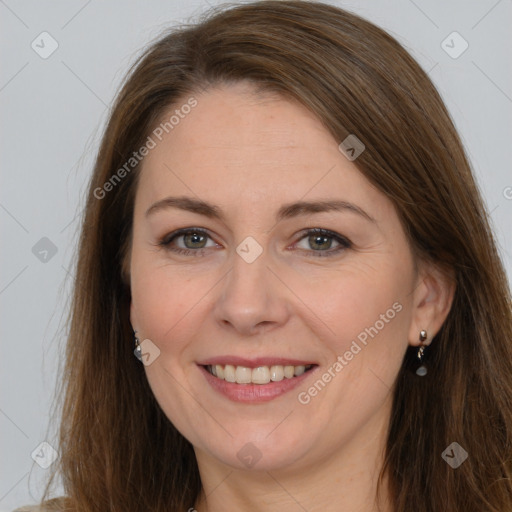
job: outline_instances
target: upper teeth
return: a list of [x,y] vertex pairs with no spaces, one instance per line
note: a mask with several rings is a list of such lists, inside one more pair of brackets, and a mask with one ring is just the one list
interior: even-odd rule
[[247,384],[251,383],[258,384],[266,384],[272,381],[280,381],[284,378],[291,378],[302,375],[306,370],[310,369],[313,365],[290,366],[274,365],[269,367],[267,366],[262,366],[255,368],[251,368],[242,366],[226,365],[208,365],[207,368],[209,372],[215,376],[228,382],[243,384]]

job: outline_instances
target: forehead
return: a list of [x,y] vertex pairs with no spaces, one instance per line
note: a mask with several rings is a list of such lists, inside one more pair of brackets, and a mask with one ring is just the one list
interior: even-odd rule
[[[140,194],[145,201],[155,201],[167,193],[193,195],[219,202],[219,198],[225,201],[248,204],[274,199],[283,202],[329,196],[374,203],[375,208],[383,197],[366,179],[353,163],[340,154],[336,140],[310,111],[298,103],[273,94],[258,93],[248,84],[237,84],[213,89],[194,96],[198,103],[163,135],[143,161],[141,179],[139,184]],[[161,119],[168,120],[181,105],[178,101]]]

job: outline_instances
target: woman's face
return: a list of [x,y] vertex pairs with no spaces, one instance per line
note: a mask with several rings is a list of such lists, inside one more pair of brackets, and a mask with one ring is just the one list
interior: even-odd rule
[[[393,384],[408,344],[416,339],[415,308],[418,280],[410,248],[391,202],[367,181],[352,162],[341,153],[335,140],[317,119],[302,106],[275,96],[257,94],[245,84],[216,88],[195,96],[197,104],[159,138],[153,136],[156,145],[145,157],[136,196],[130,269],[132,298],[131,321],[143,343],[145,370],[155,397],[168,418],[194,446],[199,460],[213,459],[238,468],[272,469],[301,468],[341,453],[364,451],[368,439],[383,438],[389,419]],[[211,375],[206,366],[213,365],[218,376]]]

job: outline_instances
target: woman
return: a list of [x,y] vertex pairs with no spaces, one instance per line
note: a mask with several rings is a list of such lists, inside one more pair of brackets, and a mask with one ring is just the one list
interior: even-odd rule
[[115,102],[92,176],[80,243],[68,347],[60,438],[60,466],[66,497],[47,501],[48,510],[98,511],[337,510],[394,511],[512,511],[511,458],[511,300],[482,202],[457,133],[436,90],[422,69],[393,38],[372,24],[338,8],[315,2],[262,1],[221,11],[194,26],[171,32],[153,45],[134,66]]

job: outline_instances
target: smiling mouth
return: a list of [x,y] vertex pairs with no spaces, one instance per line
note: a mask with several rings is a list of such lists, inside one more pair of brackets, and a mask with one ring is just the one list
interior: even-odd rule
[[242,366],[226,365],[217,365],[205,365],[203,366],[210,374],[219,379],[227,382],[239,384],[257,384],[262,385],[298,377],[309,371],[316,366],[312,364],[295,366],[287,365],[260,366],[255,368],[251,368]]

